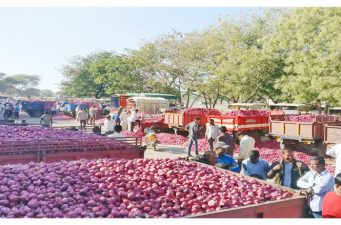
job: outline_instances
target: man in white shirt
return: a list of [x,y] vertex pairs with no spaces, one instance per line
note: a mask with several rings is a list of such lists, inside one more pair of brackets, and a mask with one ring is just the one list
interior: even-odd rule
[[240,151],[238,155],[238,161],[241,162],[249,157],[250,152],[255,149],[255,139],[251,137],[244,133],[241,133],[237,136],[239,136],[240,144]]
[[107,115],[105,120],[104,122],[103,129],[105,134],[107,135],[112,134],[112,133],[114,130],[114,123],[112,119],[111,121],[111,116],[109,115]]
[[133,110],[129,118],[128,119],[128,127],[130,132],[132,132],[134,128],[136,120],[137,120],[137,116],[139,115],[137,115],[139,110],[138,109],[134,109],[136,110]]
[[325,161],[323,157],[319,156],[316,156],[311,159],[310,164],[311,171],[308,172],[302,177],[298,180],[297,185],[300,188],[302,188],[301,194],[303,194],[308,197],[311,216],[315,218],[322,218],[322,205],[323,199],[326,194],[334,189],[335,180],[333,176],[325,169]]
[[214,124],[214,120],[212,119],[210,119],[210,123],[207,125],[206,130],[205,136],[208,141],[208,142],[210,146],[210,151],[214,151],[214,146],[213,146],[215,141],[219,135],[219,126]]
[[335,176],[340,173],[341,173],[341,144],[336,144],[336,145],[331,148],[332,149],[327,150],[326,154],[335,158],[336,160]]
[[127,112],[126,110],[122,112],[120,116],[121,123],[120,125],[122,126],[122,130],[125,131],[128,129],[128,119],[130,116],[130,111]]

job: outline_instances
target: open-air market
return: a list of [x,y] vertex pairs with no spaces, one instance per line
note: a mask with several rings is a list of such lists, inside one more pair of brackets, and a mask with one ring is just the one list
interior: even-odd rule
[[217,22],[198,31],[165,33],[149,39],[138,48],[124,50],[121,54],[109,49],[76,56],[60,66],[61,79],[57,89],[52,91],[40,84],[43,75],[19,74],[4,71],[0,63],[0,106],[0,218],[236,218],[341,218],[341,32],[341,8],[304,8],[270,9],[244,16],[228,14]]

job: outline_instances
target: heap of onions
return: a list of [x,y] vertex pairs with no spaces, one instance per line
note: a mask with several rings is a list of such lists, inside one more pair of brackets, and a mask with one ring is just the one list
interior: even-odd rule
[[223,115],[230,116],[268,116],[270,115],[270,111],[268,110],[233,110],[235,111],[228,112],[225,114]]
[[13,218],[27,217],[32,218],[151,218],[171,218],[182,217],[224,209],[233,208],[287,198],[291,197],[291,193],[271,186],[251,178],[241,178],[234,174],[213,168],[178,160],[163,159],[153,160],[142,159],[132,160],[123,160],[104,159],[100,160],[84,160],[69,162],[64,161],[48,164],[42,163],[36,164],[0,166],[0,217]]
[[61,120],[59,121],[67,120],[71,120],[75,119],[71,117],[72,116],[66,115],[62,112],[58,113],[57,115],[53,116],[53,120]]
[[137,150],[136,146],[110,138],[100,136],[83,132],[66,130],[51,128],[46,128],[26,126],[25,127],[17,126],[0,126],[0,153],[5,154],[17,154],[20,152],[34,152],[38,149],[42,149],[49,152],[80,151],[95,151],[112,150],[110,151],[119,150]]

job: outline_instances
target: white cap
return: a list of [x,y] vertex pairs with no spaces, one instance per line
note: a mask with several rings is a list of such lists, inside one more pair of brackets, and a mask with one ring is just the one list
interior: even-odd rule
[[231,146],[224,144],[226,143],[221,141],[219,142],[215,145],[215,149],[220,148],[227,148]]

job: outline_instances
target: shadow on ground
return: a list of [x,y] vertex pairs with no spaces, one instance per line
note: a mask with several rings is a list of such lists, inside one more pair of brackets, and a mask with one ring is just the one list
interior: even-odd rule
[[178,146],[158,146],[156,152],[166,152],[172,154],[186,154],[186,152],[182,147]]

